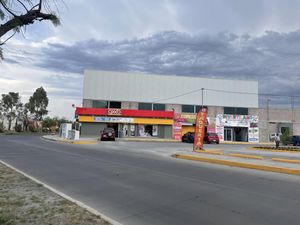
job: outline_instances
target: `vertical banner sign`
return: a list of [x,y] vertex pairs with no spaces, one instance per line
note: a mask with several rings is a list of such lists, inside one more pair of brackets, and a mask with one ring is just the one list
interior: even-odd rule
[[203,141],[205,133],[205,128],[207,113],[207,109],[205,108],[202,109],[197,113],[196,122],[195,134],[194,139],[194,145],[193,147],[194,151],[197,150],[202,150],[203,148]]

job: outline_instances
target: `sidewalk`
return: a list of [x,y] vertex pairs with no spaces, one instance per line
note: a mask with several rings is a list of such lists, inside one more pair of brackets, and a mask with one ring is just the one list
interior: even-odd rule
[[120,141],[125,141],[142,142],[181,142],[180,140],[168,139],[159,138],[147,137],[128,137],[124,138],[119,138]]
[[55,141],[63,143],[76,144],[95,144],[97,143],[97,139],[95,138],[81,138],[78,140],[71,140],[62,138],[57,135],[46,135],[42,136],[42,138],[50,141]]
[[281,173],[289,174],[300,175],[300,160],[292,159],[283,157],[277,158],[268,158],[260,155],[236,154],[225,154],[221,151],[201,151],[197,152],[193,152],[174,154],[171,156],[175,158],[196,161],[200,163],[202,162],[229,166],[236,167],[274,172]]

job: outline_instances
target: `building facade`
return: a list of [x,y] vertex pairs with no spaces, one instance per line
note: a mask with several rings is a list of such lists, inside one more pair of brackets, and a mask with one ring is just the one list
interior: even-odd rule
[[103,71],[86,70],[84,75],[83,96],[83,106],[76,109],[77,120],[82,124],[81,129],[81,135],[98,135],[101,130],[106,127],[113,127],[119,137],[148,137],[171,138],[180,139],[184,133],[194,130],[196,114],[202,107],[208,108],[208,115],[206,127],[206,132],[216,132],[222,141],[243,141],[258,142],[260,138],[259,132],[258,81],[233,80],[204,78],[181,76],[173,76],[146,74],[126,73]]

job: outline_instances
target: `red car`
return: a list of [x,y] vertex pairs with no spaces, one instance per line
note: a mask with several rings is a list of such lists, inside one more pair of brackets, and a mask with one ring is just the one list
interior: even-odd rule
[[219,144],[219,138],[217,134],[215,133],[206,133],[204,138],[204,142],[209,144],[210,143],[214,143]]
[[107,140],[115,141],[115,132],[113,128],[106,128],[101,132],[100,136],[100,140],[102,141]]

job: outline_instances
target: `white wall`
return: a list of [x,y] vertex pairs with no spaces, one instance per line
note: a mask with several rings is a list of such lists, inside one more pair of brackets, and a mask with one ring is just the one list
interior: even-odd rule
[[[201,105],[201,88],[227,91],[232,92],[237,92],[258,93],[258,81],[229,80],[202,78],[197,77],[177,76],[157,75],[130,73],[102,71],[86,70],[84,78],[83,99],[92,99],[118,101],[143,102],[153,102],[169,104],[182,104]],[[255,108],[258,107],[258,95],[254,94],[246,94],[219,92],[204,90],[204,105],[213,106],[220,106],[243,107]],[[172,97],[193,91],[199,89],[199,91],[174,98]]]

